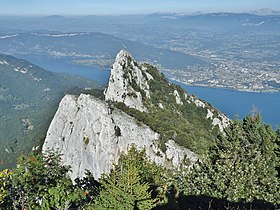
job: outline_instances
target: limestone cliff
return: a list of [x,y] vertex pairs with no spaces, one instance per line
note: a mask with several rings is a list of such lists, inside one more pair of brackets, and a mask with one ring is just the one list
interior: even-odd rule
[[142,90],[146,97],[149,97],[149,88],[148,81],[153,77],[146,72],[143,75],[143,71],[146,69],[138,65],[132,56],[125,50],[121,50],[117,55],[111,71],[110,79],[109,80],[108,87],[105,91],[105,100],[109,100],[118,102],[122,102],[129,107],[137,109],[141,111],[147,111],[146,107],[143,104],[142,96],[141,92]]
[[[106,102],[107,101],[111,101],[124,103],[128,107],[138,109],[136,110],[147,112],[149,108],[150,103],[145,103],[144,99],[151,99],[151,95],[156,91],[150,91],[150,85],[148,85],[156,79],[152,76],[147,69],[149,65],[137,63],[130,53],[122,49],[117,55],[115,61],[112,68],[108,86],[104,92]],[[219,130],[222,131],[228,125],[230,120],[223,114],[215,109],[209,104],[193,96],[184,93],[184,96],[181,96],[175,86],[172,95],[174,96],[176,104],[182,105],[187,105],[190,103],[194,103],[195,106],[202,108],[206,110],[205,118],[211,120],[213,126],[218,126]],[[164,109],[163,101],[157,101],[157,106]],[[165,83],[169,84],[170,88],[173,88],[171,84],[165,81]],[[184,103],[183,98],[185,98],[185,104]],[[167,94],[165,91],[163,94]]]
[[147,64],[138,64],[128,52],[121,50],[118,54],[112,68],[108,86],[104,92],[105,102],[92,96],[83,94],[79,96],[66,95],[61,102],[47,133],[43,148],[43,152],[49,149],[56,149],[59,153],[63,154],[62,159],[63,164],[70,165],[72,169],[71,178],[82,177],[86,169],[90,170],[96,179],[103,173],[108,173],[122,152],[126,152],[129,147],[133,145],[139,148],[146,148],[146,152],[149,159],[168,168],[177,168],[186,162],[191,163],[198,159],[198,153],[203,154],[208,144],[210,145],[218,130],[223,131],[229,122],[228,118],[209,104],[188,94],[180,87],[170,83],[156,68]]
[[147,126],[138,122],[132,117],[117,109],[111,109],[107,103],[89,95],[82,94],[78,97],[71,95],[66,95],[62,100],[47,133],[47,136],[43,148],[44,152],[50,149],[54,149],[62,154],[62,163],[66,165],[70,165],[72,169],[71,178],[82,177],[86,169],[90,170],[95,178],[99,178],[102,173],[108,173],[112,166],[118,159],[122,151],[126,152],[129,147],[133,145],[140,149],[145,147],[147,155],[150,160],[167,167],[177,167],[181,163],[188,159],[192,162],[196,160],[197,156],[189,150],[178,145],[171,140],[165,142],[166,152],[161,151],[158,139],[160,135],[153,131]]

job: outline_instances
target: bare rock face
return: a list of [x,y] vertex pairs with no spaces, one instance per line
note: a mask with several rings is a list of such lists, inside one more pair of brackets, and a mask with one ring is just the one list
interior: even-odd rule
[[94,177],[98,179],[102,173],[108,173],[112,167],[118,160],[121,153],[127,151],[129,147],[133,145],[139,149],[146,148],[146,153],[149,159],[168,168],[171,167],[178,167],[187,159],[193,162],[197,160],[197,156],[188,149],[181,147],[171,140],[165,143],[166,151],[162,152],[159,146],[159,135],[153,131],[146,125],[137,123],[135,119],[117,109],[112,109],[104,102],[89,95],[82,94],[78,97],[71,95],[66,95],[62,100],[47,133],[47,137],[43,146],[43,153],[50,149],[54,149],[62,154],[62,164],[71,166],[72,171],[70,175],[72,179],[79,177],[83,177],[86,169],[92,172]]
[[[147,111],[146,107],[143,104],[142,96],[141,91],[149,98],[149,89],[148,80],[153,79],[151,75],[148,74],[142,66],[139,66],[132,56],[126,50],[121,50],[117,55],[115,61],[111,70],[111,75],[109,80],[108,87],[104,92],[105,96],[105,100],[108,100],[118,102],[123,102],[127,106],[136,109],[140,111]],[[144,77],[143,72],[146,72]]]
[[[118,160],[122,152],[126,152],[133,144],[137,149],[145,148],[147,156],[150,160],[167,168],[179,168],[186,163],[190,164],[198,160],[198,156],[188,149],[175,143],[175,141],[170,139],[165,142],[160,142],[159,135],[147,126],[127,114],[123,111],[112,107],[108,101],[124,103],[128,107],[136,109],[149,114],[149,108],[146,102],[153,98],[155,93],[152,85],[157,75],[153,72],[149,70],[147,66],[138,64],[127,51],[121,50],[116,57],[115,62],[111,70],[111,74],[107,88],[104,92],[105,98],[104,102],[92,96],[83,94],[79,96],[70,95],[66,95],[62,100],[50,126],[43,147],[43,153],[52,148],[62,154],[62,163],[71,166],[72,171],[70,175],[72,179],[79,177],[83,177],[86,170],[91,171],[94,177],[98,180],[102,173],[108,173],[113,166]],[[211,119],[213,127],[217,125],[221,131],[228,125],[229,119],[210,105],[200,100],[181,91],[180,94],[176,88],[169,93],[163,93],[173,96],[175,100],[176,106],[188,106],[194,103],[197,107],[201,107],[207,111],[207,115],[201,117]],[[163,105],[160,100],[149,106],[163,110],[169,106],[169,101]],[[171,88],[172,86],[168,81],[164,80]]]

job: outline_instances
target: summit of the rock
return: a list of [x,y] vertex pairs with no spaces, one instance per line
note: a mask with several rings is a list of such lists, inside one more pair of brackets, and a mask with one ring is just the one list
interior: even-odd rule
[[140,111],[147,111],[147,109],[143,103],[143,97],[150,98],[149,92],[149,88],[148,81],[154,78],[146,72],[146,69],[137,63],[130,53],[122,49],[117,55],[115,61],[111,70],[111,75],[109,81],[108,86],[104,93],[105,95],[105,100],[108,100],[116,102],[121,102],[130,108],[134,108]]
[[123,49],[121,50],[120,51],[116,56],[116,57],[115,61],[118,62],[124,61],[124,59],[129,57],[132,58],[132,55],[127,51]]

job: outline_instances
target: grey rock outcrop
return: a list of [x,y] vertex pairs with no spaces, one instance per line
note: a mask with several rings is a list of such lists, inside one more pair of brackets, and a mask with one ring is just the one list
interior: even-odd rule
[[[138,65],[137,63],[131,55],[131,54],[124,50],[121,50],[117,55],[111,71],[110,80],[109,78],[108,88],[104,91],[105,96],[105,100],[108,100],[118,102],[123,102],[127,106],[142,111],[147,111],[146,107],[143,104],[142,96],[140,91],[142,91],[148,99],[150,97],[149,92],[149,88],[148,81],[154,78],[145,71],[144,67]],[[144,77],[143,72],[145,72],[145,76]]]
[[[175,141],[170,139],[165,142],[160,142],[160,135],[146,125],[125,113],[127,107],[134,108],[149,115],[150,108],[157,107],[162,110],[170,106],[169,101],[164,103],[160,100],[152,103],[152,99],[154,92],[153,84],[157,75],[146,66],[136,62],[128,52],[121,50],[116,57],[115,62],[111,70],[111,74],[107,88],[104,92],[105,98],[104,102],[92,96],[83,94],[79,96],[70,95],[66,95],[62,100],[50,126],[43,147],[43,153],[50,149],[54,149],[62,154],[62,163],[71,166],[72,170],[70,175],[72,179],[83,176],[86,170],[91,171],[94,177],[98,180],[102,173],[108,173],[113,166],[118,160],[122,152],[126,152],[133,145],[139,149],[145,148],[147,156],[150,160],[167,168],[178,168],[185,163],[192,163],[198,160],[198,156],[188,149],[175,143]],[[207,103],[200,100],[171,85],[167,80],[162,79],[171,89],[174,88],[170,93],[163,93],[174,97],[174,107],[181,106],[188,106],[191,104],[206,109],[207,114],[201,118],[211,119],[213,127],[217,125],[221,131],[226,127],[229,122],[228,118]],[[110,105],[110,101],[123,103],[127,106],[122,111]],[[180,113],[176,109],[174,113]],[[209,130],[212,129],[210,125]]]
[[230,124],[230,119],[225,115],[219,111],[218,111],[212,107],[208,104],[207,104],[199,99],[192,96],[185,95],[186,98],[189,98],[188,103],[194,102],[197,107],[201,107],[207,109],[207,113],[206,118],[212,120],[212,125],[215,126],[217,125],[220,131],[223,132],[226,127]]
[[182,162],[188,159],[192,162],[197,161],[197,156],[191,151],[176,144],[174,141],[170,140],[165,143],[166,151],[162,152],[159,145],[159,135],[153,131],[147,126],[138,122],[133,118],[119,110],[110,108],[108,104],[90,95],[81,94],[79,97],[72,95],[66,95],[60,103],[59,108],[49,128],[43,147],[43,153],[50,149],[54,149],[62,154],[62,163],[71,166],[72,171],[70,175],[72,179],[83,176],[86,169],[91,171],[96,179],[100,177],[102,173],[108,173],[113,166],[113,163],[116,163],[121,153],[126,152],[129,147],[133,145],[139,149],[146,148],[146,153],[149,159],[157,163],[166,167],[179,167]]

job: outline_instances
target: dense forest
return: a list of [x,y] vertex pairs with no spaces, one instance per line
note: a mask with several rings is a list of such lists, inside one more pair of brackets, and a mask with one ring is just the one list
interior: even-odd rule
[[72,168],[60,165],[61,155],[54,151],[50,151],[46,154],[36,153],[27,154],[20,157],[14,170],[7,169],[0,172],[0,209],[45,209],[153,209],[157,210],[164,209],[276,209],[280,204],[280,132],[274,130],[268,125],[262,123],[260,115],[249,115],[244,120],[235,119],[224,131],[216,136],[215,141],[197,163],[189,167],[182,166],[179,171],[168,170],[149,161],[145,154],[145,149],[139,151],[132,146],[127,154],[122,155],[109,174],[104,174],[99,180],[95,180],[89,171],[83,178],[78,178],[73,182],[66,173]]

